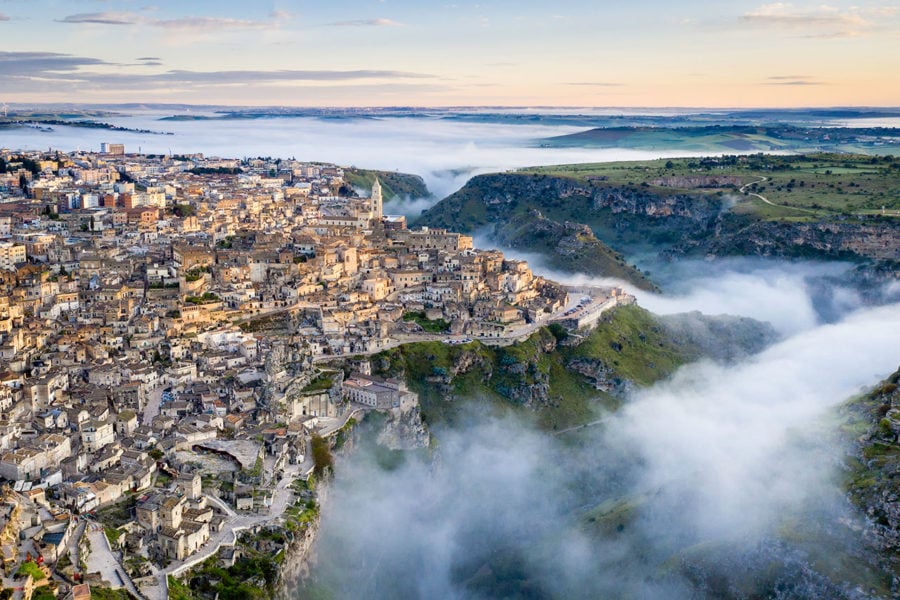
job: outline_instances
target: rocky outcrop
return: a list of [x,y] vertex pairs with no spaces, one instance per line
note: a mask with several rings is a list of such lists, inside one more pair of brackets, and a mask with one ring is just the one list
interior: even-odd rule
[[520,249],[531,252],[538,251],[551,267],[567,271],[596,274],[628,281],[643,289],[654,289],[653,284],[636,268],[628,264],[623,256],[617,253],[597,239],[588,225],[570,221],[558,222],[547,218],[539,211],[533,209],[520,216],[500,222],[494,227],[493,238],[506,248]]
[[737,255],[843,259],[865,258],[877,260],[900,260],[900,225],[885,219],[871,219],[864,221],[850,217],[811,223],[762,221],[752,223],[743,227],[719,229],[718,235],[684,240],[673,247],[672,254],[703,254],[720,256]]
[[721,202],[688,194],[664,194],[654,193],[640,186],[633,187],[599,187],[592,192],[594,209],[608,209],[614,214],[626,213],[633,215],[640,215],[654,218],[681,217],[700,223],[704,223],[720,214]]
[[[308,526],[295,533],[293,540],[288,543],[283,550],[284,559],[279,568],[279,578],[276,588],[275,597],[279,600],[291,600],[296,598],[296,583],[309,577],[311,568],[315,566],[316,559],[315,552],[315,545],[318,535],[320,516],[317,516]],[[325,485],[318,493],[318,500],[320,504],[324,501]]]
[[377,437],[377,443],[392,450],[410,450],[426,448],[430,443],[430,433],[422,420],[420,409],[417,405],[406,409],[396,408],[391,409],[384,425]]
[[897,485],[897,478],[900,474],[900,386],[900,369],[869,393],[853,401],[845,409],[845,430],[864,432],[853,443],[848,463],[848,491],[851,498],[867,517],[864,534],[867,540],[893,565],[898,589],[900,589],[900,533],[900,489]]
[[759,352],[778,340],[778,334],[772,325],[749,318],[730,315],[706,315],[699,312],[684,313],[660,316],[659,321],[668,334],[677,344],[695,347],[705,356],[721,361],[730,362]]
[[626,387],[624,382],[620,378],[616,377],[613,370],[601,360],[597,359],[581,358],[576,358],[566,363],[566,367],[584,376],[599,390],[614,393],[624,393]]
[[726,176],[673,176],[660,177],[649,181],[650,185],[662,187],[667,187],[687,189],[700,188],[713,188],[740,187],[743,183],[740,177]]
[[[552,223],[559,228],[587,225],[600,242],[619,252],[646,251],[649,245],[665,256],[734,256],[739,255],[834,259],[900,260],[900,219],[885,217],[834,216],[816,221],[767,221],[731,212],[727,194],[710,192],[709,185],[734,187],[733,178],[709,176],[663,178],[652,183],[666,186],[612,184],[603,177],[580,179],[521,173],[476,176],[460,190],[425,212],[418,223],[467,232],[488,230],[502,243],[515,247],[540,252],[552,258],[562,236],[551,244],[541,239]],[[519,222],[539,214],[546,222],[527,232]],[[605,276],[602,262],[579,270]],[[558,268],[572,271],[572,265],[560,264]],[[506,223],[519,223],[512,230]]]
[[474,231],[495,223],[497,218],[512,218],[517,210],[537,209],[550,219],[563,221],[562,214],[579,214],[579,221],[590,224],[590,217],[600,217],[599,212],[607,212],[609,216],[623,214],[650,217],[654,219],[665,217],[681,217],[697,223],[704,223],[720,213],[723,203],[716,195],[698,195],[654,189],[640,185],[618,186],[597,179],[581,180],[565,177],[513,173],[478,176],[472,179],[460,190],[426,211],[418,222],[422,224],[446,227],[456,231]]

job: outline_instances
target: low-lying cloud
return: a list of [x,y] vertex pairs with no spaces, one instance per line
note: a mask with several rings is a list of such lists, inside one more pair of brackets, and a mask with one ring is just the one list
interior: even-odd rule
[[550,437],[515,419],[497,420],[476,411],[469,422],[455,429],[437,428],[438,463],[410,458],[394,471],[383,470],[365,449],[342,460],[323,515],[317,579],[340,598],[369,597],[489,598],[514,596],[584,598],[679,598],[718,597],[696,581],[697,571],[710,570],[734,591],[748,580],[771,593],[794,589],[793,597],[810,597],[811,589],[828,598],[857,597],[840,582],[820,579],[804,555],[779,538],[780,527],[804,513],[836,519],[850,516],[832,477],[841,450],[825,443],[824,416],[862,386],[873,384],[897,367],[896,340],[900,334],[900,304],[857,312],[841,322],[809,328],[732,368],[705,362],[682,369],[674,378],[633,395],[624,408],[575,444]]
[[276,27],[280,21],[289,17],[288,13],[278,12],[272,12],[270,20],[256,20],[216,17],[192,16],[170,19],[163,19],[153,18],[143,14],[132,12],[123,12],[105,11],[70,14],[57,21],[61,23],[124,26],[144,26],[173,29],[212,31],[229,29],[260,30]]
[[[852,265],[846,263],[803,261],[792,262],[783,260],[745,257],[709,260],[687,259],[671,262],[654,259],[642,263],[652,280],[662,288],[662,293],[647,292],[621,280],[580,273],[564,272],[554,268],[544,255],[501,247],[507,257],[528,261],[535,273],[550,279],[571,285],[620,286],[636,296],[640,305],[659,315],[669,315],[698,311],[707,315],[730,315],[747,317],[771,324],[781,335],[791,335],[811,328],[823,322],[833,321],[856,310],[865,304],[857,289],[843,282]],[[477,232],[474,238],[476,248],[498,248],[488,229]],[[887,284],[881,297],[888,302],[900,301],[900,284]]]
[[[116,125],[156,131],[171,131],[174,136],[160,136],[115,132],[114,137],[131,151],[140,147],[146,153],[197,153],[227,157],[262,156],[295,157],[301,160],[328,161],[343,165],[414,173],[423,177],[434,196],[429,202],[408,206],[397,203],[386,208],[392,211],[413,215],[461,187],[473,175],[535,165],[646,159],[698,154],[672,150],[644,151],[621,149],[540,148],[537,141],[543,138],[581,131],[583,127],[547,125],[516,125],[459,121],[426,114],[416,117],[347,118],[334,119],[302,118],[263,118],[247,120],[160,122],[157,117],[173,113],[147,112],[133,116],[113,119]],[[11,130],[5,133],[4,142],[7,146],[26,148],[99,148],[99,144],[110,139],[110,131],[57,129],[53,132]],[[376,72],[304,72],[293,75],[307,77],[313,85],[303,91],[311,94],[329,79],[353,92],[366,93],[363,83],[390,80],[394,89],[401,80],[414,85],[434,85],[426,74],[380,71]],[[159,76],[167,86],[173,87],[229,81],[234,73],[203,74],[178,72]],[[278,72],[246,75],[259,80],[280,76]],[[351,87],[351,76],[356,76],[361,85],[358,89]],[[64,56],[53,60],[74,60]],[[285,73],[282,78],[289,80],[292,75]],[[0,83],[3,68],[0,61]]]
[[344,27],[395,27],[402,26],[402,23],[386,18],[377,18],[373,19],[367,19],[345,20],[330,23],[331,26]]

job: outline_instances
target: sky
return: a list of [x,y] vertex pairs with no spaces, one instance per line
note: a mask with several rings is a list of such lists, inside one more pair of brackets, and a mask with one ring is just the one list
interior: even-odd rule
[[803,107],[812,106],[900,106],[900,6],[887,0],[838,2],[679,1],[533,0],[350,0],[308,1],[0,0],[0,103],[76,102],[85,103],[179,103],[227,105],[350,106]]

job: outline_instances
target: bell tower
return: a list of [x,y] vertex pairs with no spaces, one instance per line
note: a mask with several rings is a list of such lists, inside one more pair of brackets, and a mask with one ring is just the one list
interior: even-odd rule
[[383,212],[382,187],[377,177],[376,177],[371,191],[370,208],[372,214],[372,218],[376,221],[381,221],[383,216]]

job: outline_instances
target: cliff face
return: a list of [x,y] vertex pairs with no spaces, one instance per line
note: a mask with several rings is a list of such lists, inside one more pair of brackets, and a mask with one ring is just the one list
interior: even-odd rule
[[[296,583],[309,577],[311,568],[315,566],[315,544],[318,534],[320,517],[316,517],[306,528],[296,533],[294,538],[283,550],[284,560],[279,568],[279,577],[275,595],[278,600],[292,600],[296,598]],[[318,494],[319,503],[324,502],[325,490],[323,485]]]
[[344,169],[344,177],[350,185],[367,190],[371,189],[377,177],[382,185],[384,200],[388,201],[396,197],[406,197],[412,199],[427,197],[431,195],[424,180],[418,175],[388,171],[369,170],[353,168]]
[[867,516],[865,538],[891,563],[896,578],[900,583],[900,492],[895,479],[900,465],[900,369],[869,393],[847,405],[845,412],[847,419],[846,431],[854,437],[848,462],[848,491],[851,498]]
[[[814,222],[794,221],[766,221],[732,212],[726,194],[709,190],[710,185],[733,187],[736,183],[726,178],[690,177],[664,183],[677,185],[669,189],[654,188],[647,185],[614,185],[601,177],[581,179],[534,174],[508,173],[475,177],[462,189],[434,206],[421,217],[419,223],[470,232],[487,230],[499,241],[514,247],[547,253],[547,240],[539,235],[547,225],[534,225],[531,238],[516,231],[524,230],[524,223],[536,215],[557,225],[553,246],[558,246],[567,228],[575,224],[587,225],[600,243],[610,245],[609,254],[655,251],[664,255],[763,256],[834,259],[900,260],[900,219],[869,217],[834,216]],[[605,276],[609,262],[596,262],[582,271]],[[576,264],[551,261],[551,265],[566,270],[576,270]]]
[[[372,358],[372,367],[379,375],[405,378],[410,388],[419,394],[422,412],[427,423],[453,423],[466,403],[473,402],[503,410],[527,410],[547,429],[562,428],[592,420],[598,408],[614,408],[632,385],[649,385],[669,375],[682,364],[705,355],[723,359],[754,351],[771,338],[770,327],[749,320],[711,323],[707,317],[696,315],[678,328],[636,306],[624,306],[605,314],[597,328],[580,336],[570,336],[561,329],[541,329],[525,341],[505,347],[488,347],[477,342],[453,346],[437,342],[409,344],[380,353]],[[697,338],[712,339],[706,346],[697,342]]]
[[510,217],[516,212],[532,208],[540,211],[549,218],[556,219],[566,216],[580,216],[584,219],[601,216],[591,214],[607,210],[610,215],[625,214],[652,217],[678,217],[701,225],[718,215],[723,203],[717,196],[701,197],[686,193],[656,193],[646,186],[612,186],[601,180],[580,180],[564,177],[510,173],[477,176],[473,178],[460,190],[442,201],[423,214],[420,223],[462,231],[474,231],[491,224],[499,217]]
[[408,408],[392,408],[384,425],[377,437],[377,443],[392,450],[410,450],[426,448],[430,442],[430,433],[422,420],[419,405]]
[[719,230],[717,235],[684,240],[672,247],[672,254],[695,254],[699,252],[720,256],[735,255],[800,257],[820,257],[842,259],[866,258],[878,260],[900,260],[900,229],[887,222],[876,222],[868,223],[847,218],[840,220],[809,223],[756,222],[730,230]]
[[554,267],[563,271],[596,274],[628,281],[642,289],[654,289],[653,285],[642,272],[627,263],[623,257],[598,240],[588,225],[569,221],[559,222],[548,219],[535,209],[497,224],[493,231],[493,238],[504,247],[540,253],[545,260]]

